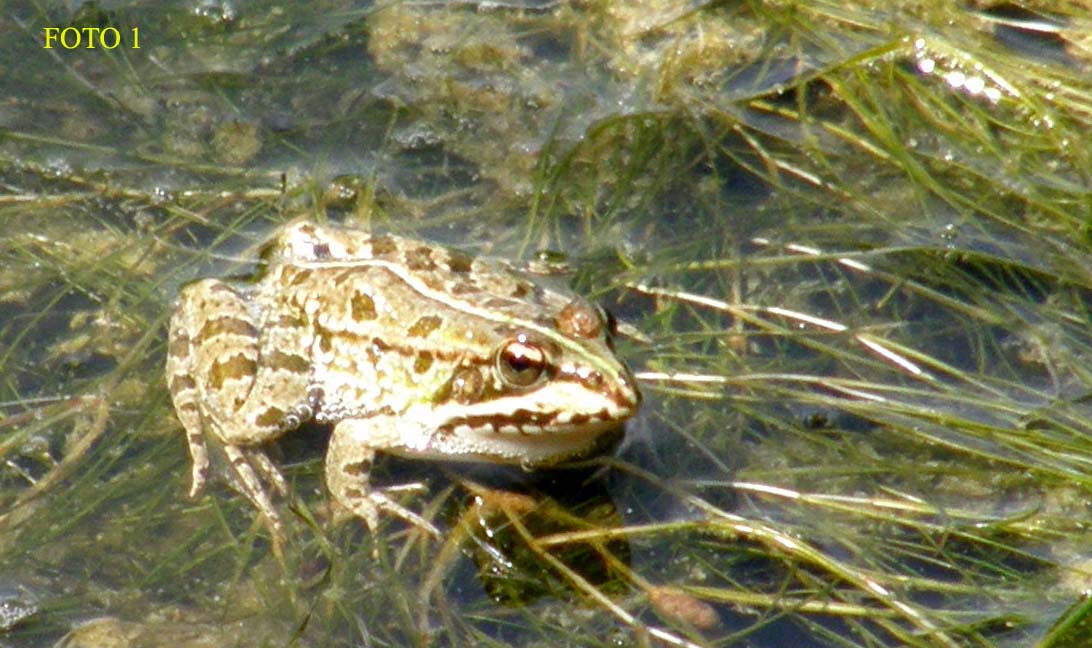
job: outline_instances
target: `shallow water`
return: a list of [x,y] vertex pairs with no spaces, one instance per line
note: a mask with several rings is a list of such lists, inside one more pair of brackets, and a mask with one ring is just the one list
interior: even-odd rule
[[[0,136],[0,643],[23,646],[172,645],[644,645],[859,645],[1080,646],[1087,617],[1092,450],[1089,436],[1087,178],[1088,56],[1077,9],[973,11],[943,3],[870,7],[651,1],[634,3],[182,3],[168,8],[121,2],[88,5],[9,3],[0,18]],[[429,490],[405,501],[446,531],[444,541],[429,540],[388,519],[379,535],[329,519],[320,466],[327,431],[315,426],[288,436],[274,450],[293,487],[283,506],[293,530],[280,562],[248,503],[220,477],[202,498],[188,500],[189,458],[162,379],[166,319],[179,286],[197,277],[252,273],[260,244],[279,223],[303,215],[435,240],[489,256],[565,261],[563,280],[604,304],[621,322],[619,349],[640,378],[646,402],[616,450],[578,469],[540,474],[384,458],[376,468],[382,484],[421,480]],[[139,29],[140,47],[44,49],[45,27]]]

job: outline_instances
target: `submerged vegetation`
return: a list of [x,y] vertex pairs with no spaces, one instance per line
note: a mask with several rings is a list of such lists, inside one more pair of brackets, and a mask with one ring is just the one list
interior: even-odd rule
[[[1088,327],[1092,296],[1092,145],[1092,6],[1085,2],[821,2],[646,0],[638,2],[218,3],[201,0],[173,6],[10,2],[0,15],[0,232],[0,645],[411,645],[1082,646],[1092,629],[1092,352]],[[166,319],[179,285],[196,277],[251,273],[261,241],[276,225],[302,214],[446,242],[475,253],[552,261],[562,254],[576,289],[601,301],[620,321],[620,350],[640,379],[646,402],[616,451],[570,470],[528,476],[392,459],[377,464],[379,482],[424,481],[430,489],[405,501],[447,532],[439,543],[391,519],[377,535],[332,519],[321,483],[322,428],[289,435],[277,448],[293,494],[280,502],[294,530],[280,561],[248,503],[221,480],[202,499],[188,500],[188,456],[163,383]],[[44,26],[140,26],[141,49],[45,50],[39,36]]]

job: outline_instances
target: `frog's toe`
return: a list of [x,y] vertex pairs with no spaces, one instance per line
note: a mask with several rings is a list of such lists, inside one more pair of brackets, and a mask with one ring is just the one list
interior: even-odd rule
[[195,461],[192,466],[191,477],[191,487],[189,493],[190,499],[195,499],[200,495],[203,490],[208,478],[209,468],[209,463],[206,457],[203,462]]
[[[425,531],[435,537],[439,538],[441,534],[435,526],[421,516],[392,500],[383,491],[371,491],[367,496],[375,510],[381,509],[388,512]],[[402,486],[397,486],[385,490],[389,492],[399,490],[407,490]],[[370,528],[374,533],[375,527],[367,519]],[[421,486],[420,484],[406,484],[410,487]]]
[[251,465],[255,466],[265,479],[281,497],[286,497],[288,493],[288,488],[286,480],[278,468],[269,458],[265,453],[258,449],[251,449],[246,453],[247,458]]
[[224,450],[232,467],[235,479],[235,485],[246,496],[265,518],[268,522],[271,530],[276,535],[283,532],[283,524],[278,513],[252,464],[249,459],[261,453],[257,451],[250,453],[243,449],[235,446],[227,445]]
[[384,487],[383,492],[387,493],[424,493],[429,491],[428,486],[421,482],[412,482],[410,483],[401,484]]
[[440,536],[439,530],[426,519],[391,499],[387,493],[396,492],[416,491],[422,488],[423,484],[407,484],[388,488],[383,491],[371,490],[365,493],[355,489],[347,492],[342,492],[339,503],[357,517],[363,520],[371,533],[376,533],[379,527],[380,511],[392,514],[436,537]]

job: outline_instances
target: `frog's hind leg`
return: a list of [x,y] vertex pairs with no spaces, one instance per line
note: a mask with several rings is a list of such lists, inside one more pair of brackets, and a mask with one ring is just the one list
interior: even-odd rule
[[[278,513],[252,464],[256,453],[268,461],[264,454],[259,451],[226,445],[224,451],[231,465],[237,482],[237,486],[267,520],[275,538],[279,539],[283,534],[283,524]],[[261,459],[255,462],[261,465]]]
[[[373,534],[378,529],[379,511],[383,510],[393,514],[437,537],[441,534],[430,522],[389,498],[385,492],[372,489],[369,483],[370,468],[375,455],[376,444],[382,445],[376,432],[386,429],[394,429],[396,422],[389,417],[377,416],[365,419],[355,419],[343,421],[336,426],[331,436],[325,462],[327,486],[336,501],[362,519]],[[410,484],[385,489],[389,492],[417,489],[420,484]]]
[[166,373],[169,390],[176,415],[183,426],[192,461],[190,498],[198,496],[208,478],[210,463],[204,433],[204,423],[200,405],[201,396],[195,378],[201,352],[194,346],[194,338],[198,333],[190,316],[195,307],[201,306],[193,289],[185,289],[180,296],[180,303],[169,323],[168,346]]
[[253,305],[255,298],[223,282],[211,278],[188,285],[179,294],[179,305],[171,324],[171,348],[168,360],[172,396],[183,423],[194,462],[192,494],[197,495],[207,479],[209,462],[205,436],[210,435],[223,446],[238,487],[278,531],[282,527],[262,480],[283,495],[288,491],[284,478],[258,446],[272,440],[311,416],[314,408],[307,392],[308,373],[303,350],[310,341],[299,326],[260,320],[261,314]]
[[256,466],[258,470],[268,483],[270,483],[280,496],[287,496],[288,490],[287,483],[281,472],[265,453],[255,449],[251,449],[247,454],[247,458],[252,466]]
[[168,374],[170,378],[170,390],[176,413],[184,428],[187,442],[192,459],[190,497],[194,498],[198,496],[207,480],[210,466],[196,394],[192,379],[189,375],[179,372],[168,359]]

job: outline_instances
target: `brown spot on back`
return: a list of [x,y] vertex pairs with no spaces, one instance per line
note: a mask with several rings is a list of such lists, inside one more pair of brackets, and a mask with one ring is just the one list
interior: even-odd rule
[[371,252],[374,257],[388,256],[397,250],[397,244],[392,237],[384,235],[378,235],[372,237],[370,241],[371,247]]
[[513,297],[521,299],[528,296],[532,291],[532,285],[526,282],[518,282],[511,293]]
[[304,327],[308,324],[305,319],[297,315],[289,314],[281,314],[275,321],[271,322],[271,325],[279,328],[300,328]]
[[266,357],[268,367],[287,370],[293,373],[305,374],[310,371],[310,365],[306,358],[294,353],[285,353],[278,351],[271,351]]
[[354,321],[361,322],[375,319],[377,315],[374,301],[371,296],[359,291],[355,292],[351,300],[351,315]]
[[426,351],[421,351],[416,356],[413,369],[415,373],[420,374],[426,372],[433,365],[433,355]]
[[[294,274],[289,281],[289,286],[296,286],[306,281],[311,277],[312,273],[311,269],[297,268],[293,270]],[[288,272],[287,268],[284,272]]]
[[284,411],[274,407],[269,407],[260,415],[255,420],[256,424],[263,427],[279,427],[284,420],[286,415]]
[[417,271],[434,271],[437,267],[432,257],[433,248],[422,245],[407,251],[405,255],[405,263],[410,270]]
[[330,256],[330,250],[328,244],[323,243],[321,244],[316,244],[312,246],[312,251],[315,258],[321,260],[328,259]]
[[330,337],[331,336],[325,332],[318,335],[318,339],[319,347],[322,352],[327,353],[331,351],[332,347],[332,343]]
[[254,376],[257,368],[255,361],[240,353],[231,356],[226,360],[218,360],[213,363],[209,373],[209,384],[216,390],[221,389],[227,380]]
[[450,289],[453,294],[464,294],[480,292],[480,288],[472,283],[465,281],[460,281],[451,285]]
[[235,334],[253,338],[258,338],[258,331],[249,321],[233,316],[228,316],[209,320],[205,323],[193,341],[194,344],[200,344],[212,338],[225,334]]
[[446,291],[448,289],[440,276],[434,273],[426,273],[419,276],[419,279],[430,289],[440,292]]
[[351,282],[352,282],[359,271],[357,268],[348,268],[341,271],[331,281],[339,287],[342,287]]
[[452,272],[461,274],[470,272],[472,268],[473,257],[463,252],[456,250],[448,250],[448,257],[447,261],[448,269]]
[[428,315],[420,318],[407,330],[407,334],[411,337],[426,337],[439,327],[443,321],[440,317],[432,315]]
[[494,297],[489,299],[483,304],[486,309],[503,309],[512,305],[511,301],[504,298]]

